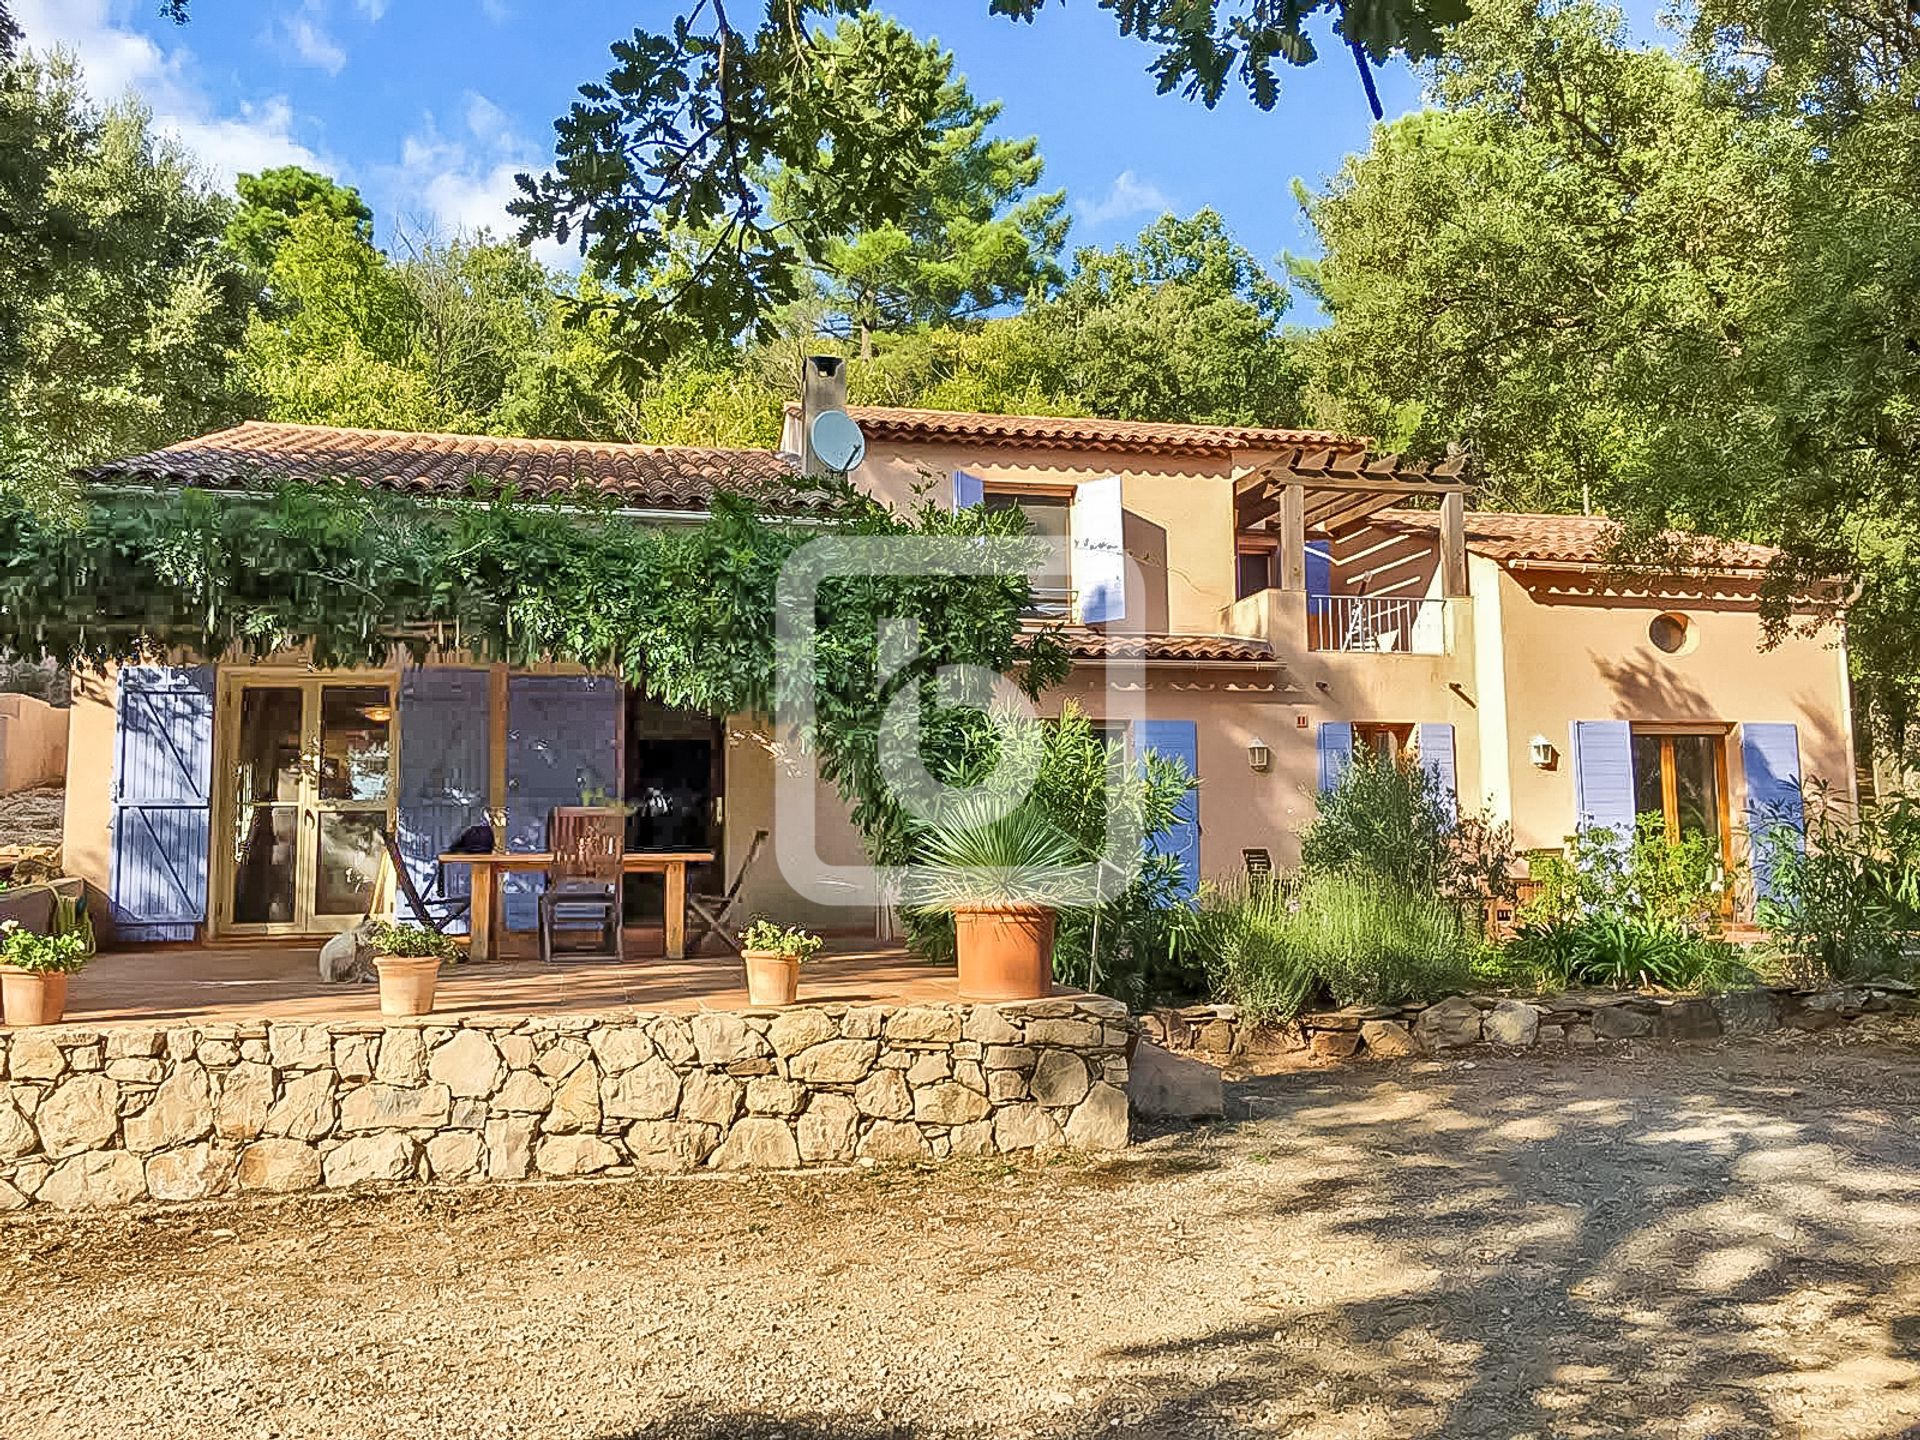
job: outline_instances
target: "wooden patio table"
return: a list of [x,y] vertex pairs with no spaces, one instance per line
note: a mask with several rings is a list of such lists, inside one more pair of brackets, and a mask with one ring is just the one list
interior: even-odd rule
[[[553,852],[497,852],[447,853],[438,857],[441,864],[471,866],[470,958],[477,961],[491,958],[494,951],[494,928],[499,875],[515,871],[545,871],[555,863]],[[675,960],[685,957],[686,903],[686,874],[688,865],[712,862],[716,857],[712,851],[628,851],[621,857],[624,874],[657,873],[666,876],[665,937],[667,956]]]

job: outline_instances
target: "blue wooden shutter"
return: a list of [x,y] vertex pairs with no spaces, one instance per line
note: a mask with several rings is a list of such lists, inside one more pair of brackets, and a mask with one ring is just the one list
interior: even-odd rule
[[[602,803],[617,803],[619,713],[621,686],[611,677],[515,675],[509,678],[507,757],[507,849],[534,851],[547,849],[547,825],[551,809],[597,798]],[[507,877],[502,884],[503,911],[509,930],[530,930],[537,924],[536,898],[544,883],[543,877],[522,874]]]
[[1625,721],[1575,721],[1571,723],[1571,744],[1575,786],[1575,825],[1578,830],[1607,828],[1625,837],[1631,836],[1636,820],[1631,728]]
[[1746,790],[1745,816],[1751,844],[1751,862],[1757,898],[1776,898],[1772,874],[1781,846],[1799,847],[1804,838],[1804,803],[1797,728],[1794,724],[1747,722],[1740,727]]
[[1354,743],[1353,725],[1349,722],[1323,722],[1317,730],[1318,790],[1322,793],[1336,789],[1352,763]]
[[214,673],[211,667],[132,666],[119,672],[112,800],[109,900],[117,936],[134,941],[190,941],[206,918],[210,845],[210,791],[214,729]]
[[1437,780],[1451,803],[1454,813],[1458,812],[1455,727],[1447,723],[1421,723],[1416,728],[1417,763]]
[[[405,671],[400,682],[400,740],[396,838],[407,870],[422,895],[435,887],[438,857],[467,827],[485,822],[489,776],[490,694],[489,673],[483,669],[418,668]],[[467,894],[471,876],[466,867],[450,867],[445,874],[447,894]],[[464,932],[464,916],[448,925],[450,930]],[[399,918],[425,924],[425,918],[403,913]],[[396,902],[403,912],[409,909],[403,895]]]
[[1304,564],[1309,614],[1326,614],[1332,609],[1332,570],[1331,541],[1310,539],[1306,542]]
[[[1200,877],[1200,832],[1198,812],[1198,787],[1189,790],[1180,802],[1174,822],[1166,829],[1150,837],[1147,842],[1149,854],[1169,854],[1177,858],[1183,878],[1182,896],[1190,896],[1197,890]],[[1145,720],[1136,729],[1141,750],[1181,763],[1189,776],[1198,779],[1197,724],[1184,720]]]
[[953,509],[957,511],[978,506],[984,502],[984,483],[980,478],[964,472],[954,472],[952,479]]
[[1126,611],[1125,575],[1126,559],[1123,535],[1122,483],[1118,476],[1082,482],[1075,488],[1070,517],[1071,573],[1082,623],[1099,623],[1124,619]]

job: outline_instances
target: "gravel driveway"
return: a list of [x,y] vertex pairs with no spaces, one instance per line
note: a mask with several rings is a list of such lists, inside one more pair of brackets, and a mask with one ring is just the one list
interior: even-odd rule
[[139,1217],[10,1218],[0,1231],[0,1436],[54,1436],[599,1437],[1168,1436],[1906,1436],[1920,1414],[1920,1047],[1824,1040],[1303,1071],[1237,1085],[1232,1099],[1246,1119],[1151,1139],[1120,1160],[567,1186],[249,1203]]

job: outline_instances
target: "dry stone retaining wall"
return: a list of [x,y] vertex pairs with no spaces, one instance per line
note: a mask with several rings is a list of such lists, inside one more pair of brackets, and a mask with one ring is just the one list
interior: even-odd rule
[[1883,1015],[1920,1014],[1915,987],[1889,977],[1853,986],[1810,991],[1746,990],[1711,996],[1653,996],[1628,993],[1570,994],[1529,999],[1495,995],[1455,996],[1430,1004],[1349,1007],[1338,1011],[1310,1013],[1285,1023],[1252,1023],[1229,1004],[1154,1010],[1140,1017],[1142,1037],[1169,1050],[1226,1058],[1254,1058],[1306,1051],[1325,1059],[1393,1058],[1486,1044],[1515,1049],[1552,1044],[1583,1045],[1625,1039],[1697,1040],[1781,1030],[1818,1031]]
[[272,1023],[105,1029],[60,1028],[0,1031],[0,1210],[42,1203],[67,1209],[413,1181],[476,1182],[704,1168],[784,1168],[838,1162],[1124,1147],[1128,1140],[1127,1057],[1135,1027],[1122,1004],[1095,996],[1001,1005],[893,1007],[806,1006],[776,1011],[376,1022]]

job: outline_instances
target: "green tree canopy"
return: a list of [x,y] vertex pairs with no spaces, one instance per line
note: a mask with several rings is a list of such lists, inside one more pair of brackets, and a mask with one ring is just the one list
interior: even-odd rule
[[0,68],[0,272],[7,279],[0,300],[0,483],[45,501],[61,494],[68,469],[116,454],[134,453],[235,419],[246,405],[231,359],[257,292],[243,269],[221,243],[231,204],[201,182],[188,155],[152,134],[147,112],[130,102],[99,109],[87,101],[71,56],[40,60],[26,54]]
[[[981,104],[953,71],[954,56],[934,42],[919,43],[896,22],[869,12],[846,20],[822,47],[828,51],[887,49],[913,77],[902,82],[935,92],[928,165],[898,218],[843,234],[829,234],[806,258],[838,329],[861,337],[863,354],[870,354],[873,331],[969,320],[1019,303],[1063,278],[1056,260],[1068,228],[1064,191],[1033,194],[1043,171],[1037,138],[1013,139],[988,134],[1002,109],[998,103]],[[770,208],[775,221],[798,222],[832,204],[813,177],[821,168],[817,155],[804,164],[783,166],[770,183]]]
[[227,245],[251,264],[263,270],[271,265],[275,251],[287,235],[294,217],[312,212],[350,224],[363,241],[371,245],[373,214],[356,189],[299,166],[289,165],[237,176],[236,189],[240,202],[228,227]]

